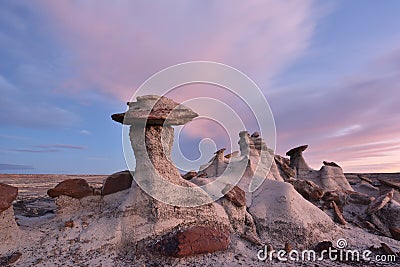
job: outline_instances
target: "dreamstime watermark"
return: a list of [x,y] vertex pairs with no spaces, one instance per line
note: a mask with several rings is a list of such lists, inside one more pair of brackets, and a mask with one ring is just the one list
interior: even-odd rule
[[345,262],[395,262],[397,259],[396,255],[372,255],[373,252],[369,250],[354,250],[346,249],[347,245],[348,245],[346,239],[341,238],[336,241],[336,247],[332,247],[330,246],[327,250],[323,250],[318,253],[314,250],[303,250],[301,251],[292,249],[291,251],[281,250],[276,251],[274,250],[269,250],[267,245],[262,249],[258,251],[257,256],[258,260],[263,261],[272,261],[275,259],[281,262],[294,261],[292,262],[301,261],[309,261],[313,262],[327,260]]
[[[228,95],[233,96],[241,101],[250,112],[255,121],[256,127],[252,126],[246,130],[246,119],[239,115],[232,103],[222,101],[218,98],[208,96],[202,97],[188,97],[180,103],[189,107],[200,115],[192,121],[200,119],[210,120],[221,126],[227,134],[232,148],[238,141],[240,131],[248,130],[259,131],[268,144],[268,148],[275,150],[276,140],[276,131],[273,115],[268,103],[263,93],[255,83],[244,73],[230,66],[220,63],[204,61],[195,61],[175,65],[160,71],[149,78],[134,92],[130,102],[135,102],[138,96],[150,95],[165,96],[175,90],[184,90],[183,86],[198,84],[205,86],[215,86],[227,91]],[[131,145],[131,137],[142,142],[141,147],[145,148],[145,131],[137,131],[133,134],[129,127],[122,127],[122,141],[125,160],[129,169],[140,188],[157,200],[174,206],[187,207],[199,206],[213,202],[222,197],[221,184],[237,185],[243,176],[248,164],[249,155],[243,155],[239,157],[231,158],[224,172],[206,185],[195,187],[185,187],[170,182],[154,167],[146,149],[141,149],[135,157]],[[256,164],[254,175],[249,180],[248,191],[253,192],[261,185],[269,171],[274,159],[267,151],[260,151],[260,161]],[[197,162],[190,161],[179,150],[180,159],[174,162],[180,170],[191,171],[183,163],[188,162],[187,166],[195,166]],[[147,100],[144,116],[149,116],[151,111],[158,101]],[[146,121],[136,123],[135,127],[146,128]],[[140,167],[136,165],[138,155],[140,159]]]

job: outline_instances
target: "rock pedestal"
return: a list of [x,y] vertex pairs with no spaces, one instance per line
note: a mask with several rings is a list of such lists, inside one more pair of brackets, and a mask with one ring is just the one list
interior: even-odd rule
[[[133,183],[128,197],[120,208],[127,216],[122,219],[121,226],[123,233],[122,245],[126,251],[132,251],[132,246],[139,250],[146,249],[158,239],[180,229],[188,229],[195,226],[206,227],[198,229],[208,229],[212,227],[220,229],[230,229],[229,220],[221,207],[213,203],[199,206],[191,204],[211,202],[209,197],[203,190],[192,183],[182,178],[178,170],[174,165],[171,159],[171,152],[174,136],[174,130],[172,126],[184,124],[199,116],[188,108],[165,97],[153,96],[143,96],[137,98],[137,102],[129,102],[129,110],[125,113],[112,115],[114,120],[124,124],[130,125],[130,140],[135,155],[136,165]],[[194,254],[198,254],[202,249],[193,248]],[[208,252],[212,252],[221,249],[221,246],[215,246],[219,248]],[[178,203],[173,205],[167,203]],[[185,252],[182,256],[187,256]]]

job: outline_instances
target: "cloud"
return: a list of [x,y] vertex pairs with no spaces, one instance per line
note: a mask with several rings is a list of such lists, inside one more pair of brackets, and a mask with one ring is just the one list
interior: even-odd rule
[[41,145],[37,145],[33,146],[41,149],[9,149],[9,151],[19,152],[34,153],[50,153],[59,152],[63,150],[84,150],[88,148],[86,146],[82,146],[67,144],[43,144]]
[[103,93],[117,97],[124,101],[130,98],[134,90],[151,75],[160,70],[171,65],[187,61],[200,60],[216,61],[229,64],[240,69],[263,83],[268,79],[280,73],[284,68],[303,55],[309,43],[320,15],[314,1],[231,1],[173,2],[155,1],[151,5],[147,2],[122,1],[117,5],[108,1],[85,2],[71,1],[51,1],[43,0],[30,6],[34,11],[41,14],[49,22],[47,26],[62,45],[73,52],[70,61],[76,73],[75,78],[67,80],[60,86],[60,91],[80,92],[97,88]]
[[25,92],[9,81],[0,73],[0,93],[2,97],[0,99],[0,124],[7,125],[17,126],[39,128],[43,127],[47,128],[60,127],[66,127],[71,126],[77,123],[80,119],[75,114],[67,110],[42,100],[35,101],[26,96]]
[[84,150],[88,148],[86,146],[82,146],[67,144],[47,144],[43,145],[38,145],[35,147],[44,148],[60,148],[67,149]]
[[81,130],[79,133],[82,135],[91,135],[91,132],[87,130]]
[[9,151],[19,152],[30,153],[49,153],[58,152],[61,150],[55,149],[9,149]]
[[[320,166],[322,160],[335,160],[354,170],[354,163],[360,164],[359,170],[363,169],[362,165],[370,161],[373,166],[381,165],[380,169],[388,170],[385,162],[395,167],[400,157],[400,140],[398,134],[400,130],[400,107],[397,102],[400,97],[400,72],[397,66],[400,56],[400,49],[396,52],[390,51],[390,58],[385,54],[378,58],[371,61],[371,65],[367,67],[361,72],[344,77],[328,86],[318,86],[316,90],[310,90],[300,95],[296,93],[300,90],[294,87],[290,90],[284,90],[284,93],[275,95],[270,102],[275,113],[280,151],[305,143],[309,143],[310,147],[305,154],[311,163]],[[397,161],[392,159],[397,157]]]
[[28,170],[32,170],[35,169],[31,166],[27,165],[11,164],[8,164],[0,163],[0,170]]

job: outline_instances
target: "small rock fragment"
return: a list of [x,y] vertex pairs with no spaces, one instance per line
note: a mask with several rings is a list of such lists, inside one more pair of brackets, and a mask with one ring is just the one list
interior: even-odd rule
[[246,202],[245,193],[241,188],[237,186],[228,185],[222,190],[222,194],[224,194],[226,198],[234,204],[234,205],[238,207],[242,207],[246,205]]
[[400,241],[400,227],[390,227],[389,230],[393,237],[395,239]]
[[347,223],[338,207],[334,201],[331,201],[331,203],[334,213],[334,218],[336,222],[342,224],[342,225],[346,225]]
[[73,228],[74,226],[74,221],[72,220],[68,221],[67,221],[64,223],[65,227]]
[[190,180],[195,177],[196,177],[198,173],[195,171],[193,170],[186,173],[187,174],[182,175],[182,178],[186,180]]
[[366,211],[367,214],[371,214],[376,212],[381,209],[393,198],[394,190],[395,189],[391,189],[388,193],[381,195],[377,198],[371,203]]

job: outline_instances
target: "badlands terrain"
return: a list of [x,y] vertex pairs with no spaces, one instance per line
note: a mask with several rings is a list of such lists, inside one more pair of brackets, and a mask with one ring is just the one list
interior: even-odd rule
[[[137,97],[137,102],[130,102],[127,112],[112,115],[112,120],[130,126],[130,139],[136,162],[135,172],[123,171],[110,175],[0,175],[0,266],[248,266],[400,266],[400,174],[345,174],[338,164],[321,159],[321,169],[312,169],[306,162],[307,144],[289,150],[285,156],[274,154],[257,131],[251,134],[246,131],[238,133],[239,151],[229,154],[222,148],[215,152],[208,163],[186,174],[180,174],[170,158],[174,134],[174,125],[183,125],[197,116],[194,111],[167,98],[155,96]],[[362,253],[368,251],[368,258],[338,258],[349,250]],[[303,250],[313,250],[322,260],[297,257]],[[332,251],[336,259],[329,259],[323,251]],[[387,262],[379,261],[384,256]],[[286,253],[284,258],[278,251]],[[239,176],[238,183],[232,182]]]

